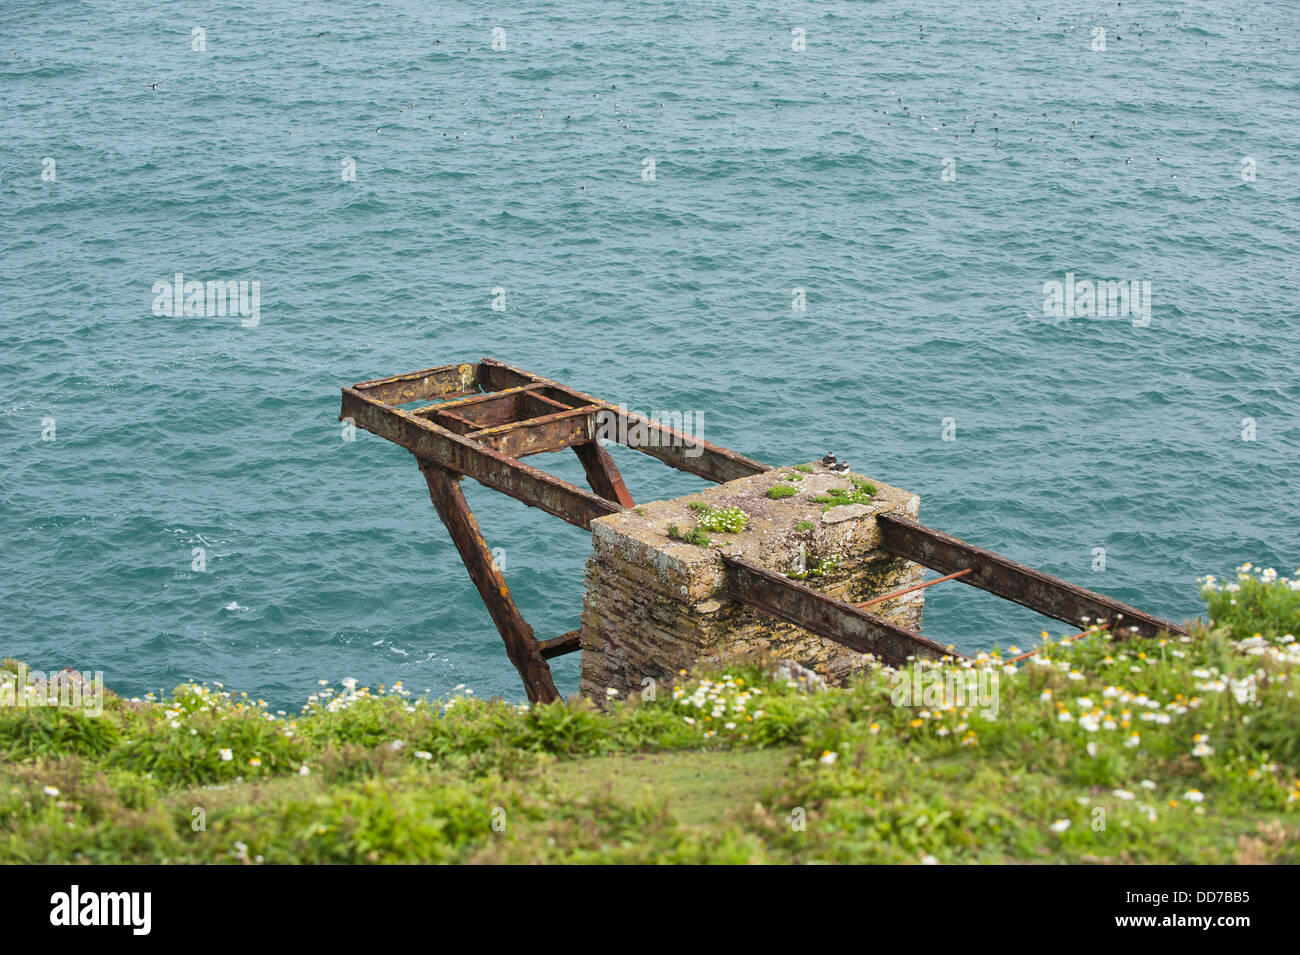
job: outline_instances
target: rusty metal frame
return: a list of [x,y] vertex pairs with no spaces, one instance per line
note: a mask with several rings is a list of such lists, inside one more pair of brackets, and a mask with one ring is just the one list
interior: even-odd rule
[[[594,520],[635,506],[611,455],[596,440],[598,414],[616,413],[649,438],[645,444],[622,442],[671,466],[720,483],[767,471],[769,466],[553,381],[487,357],[477,362],[445,365],[343,387],[340,418],[408,449],[416,458],[434,504],[490,614],[531,701],[548,702],[559,698],[547,660],[579,649],[579,630],[540,642],[519,611],[459,486],[464,476],[588,531]],[[1114,628],[1121,639],[1133,628],[1143,634],[1186,632],[1175,625],[901,517],[885,512],[877,516],[883,550],[946,575],[854,606],[743,559],[722,554],[729,573],[729,593],[736,601],[896,666],[915,656],[964,656],[864,609],[947,580],[958,580],[1063,621],[1078,622],[1084,617]],[[590,486],[589,491],[522,462],[521,457],[570,449],[578,456]]]
[[[645,428],[647,444],[626,443],[675,467],[720,483],[768,470],[768,466],[560,384],[487,357],[476,363],[449,365],[363,382],[342,390],[341,418],[412,451],[426,480],[432,500],[492,618],[532,701],[546,702],[559,698],[547,660],[579,649],[578,630],[540,642],[519,611],[458,485],[464,476],[589,531],[593,519],[634,507],[634,501],[611,455],[596,441],[598,413],[622,414],[629,425]],[[522,457],[572,448],[582,464],[590,491],[523,463]]]

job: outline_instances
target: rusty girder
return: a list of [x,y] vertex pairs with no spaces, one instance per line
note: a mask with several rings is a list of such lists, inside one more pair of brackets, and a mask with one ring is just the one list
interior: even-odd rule
[[1145,636],[1154,636],[1161,632],[1184,634],[1183,628],[1110,598],[1074,585],[894,514],[881,514],[877,518],[885,551],[944,574],[971,571],[956,579],[1058,620],[1075,624],[1087,621],[1111,628],[1115,636],[1122,639],[1134,630]]

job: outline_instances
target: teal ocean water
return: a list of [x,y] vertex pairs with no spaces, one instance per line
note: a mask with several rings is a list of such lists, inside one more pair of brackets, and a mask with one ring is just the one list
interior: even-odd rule
[[[641,410],[700,411],[703,437],[775,465],[812,459],[831,447],[863,474],[919,492],[926,523],[1173,619],[1198,614],[1195,577],[1252,560],[1291,570],[1300,562],[1300,314],[1299,7],[1289,3],[593,3],[496,4],[260,1],[252,4],[6,3],[0,10],[0,608],[0,651],[39,667],[98,669],[124,694],[213,679],[289,708],[327,677],[445,692],[457,684],[518,700],[523,693],[406,451],[368,434],[341,440],[338,387],[364,379],[490,355]],[[469,494],[525,615],[544,638],[577,626],[587,540],[581,531],[476,487]],[[964,649],[1032,640],[1043,621],[970,589],[948,584],[927,601],[926,633]],[[189,279],[259,282],[259,318],[155,315],[154,286],[181,272]],[[1065,278],[1150,282],[1150,318],[1044,314],[1044,285]],[[701,482],[629,452],[617,457],[638,500],[685,493]],[[574,481],[582,475],[572,454],[533,460]],[[577,655],[553,661],[562,692],[576,689]]]

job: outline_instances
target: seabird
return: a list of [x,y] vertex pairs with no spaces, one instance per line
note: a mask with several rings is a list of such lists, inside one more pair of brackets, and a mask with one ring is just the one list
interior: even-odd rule
[[821,461],[823,465],[829,468],[834,466],[836,462],[836,454],[832,451],[828,451]]
[[848,472],[850,468],[850,464],[847,461],[834,464],[828,466],[828,470],[836,474],[843,474]]

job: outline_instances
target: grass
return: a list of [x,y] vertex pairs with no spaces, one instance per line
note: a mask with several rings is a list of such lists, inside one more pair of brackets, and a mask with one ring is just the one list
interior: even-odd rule
[[687,827],[710,828],[729,807],[746,807],[760,802],[778,788],[788,768],[791,755],[787,747],[758,750],[686,751],[659,753],[624,753],[575,761],[555,762],[540,774],[560,791],[580,797],[606,797],[622,802],[661,798],[676,822]]
[[[1046,640],[1037,656],[1009,665],[998,652],[968,664],[949,660],[916,671],[875,668],[847,687],[809,693],[807,684],[776,677],[762,660],[738,660],[723,673],[685,675],[650,699],[613,700],[604,713],[579,700],[536,707],[477,699],[466,690],[444,699],[419,699],[396,687],[323,686],[299,713],[281,714],[224,687],[184,685],[166,698],[129,701],[108,695],[99,718],[64,707],[0,706],[0,860],[11,862],[227,863],[578,862],[994,862],[1239,863],[1300,861],[1300,708],[1293,689],[1300,674],[1300,583],[1246,568],[1233,584],[1205,583],[1213,625],[1195,623],[1187,637],[1120,640],[1102,631],[1068,644]],[[967,680],[984,680],[984,698],[955,698]],[[903,693],[921,684],[919,700]]]

